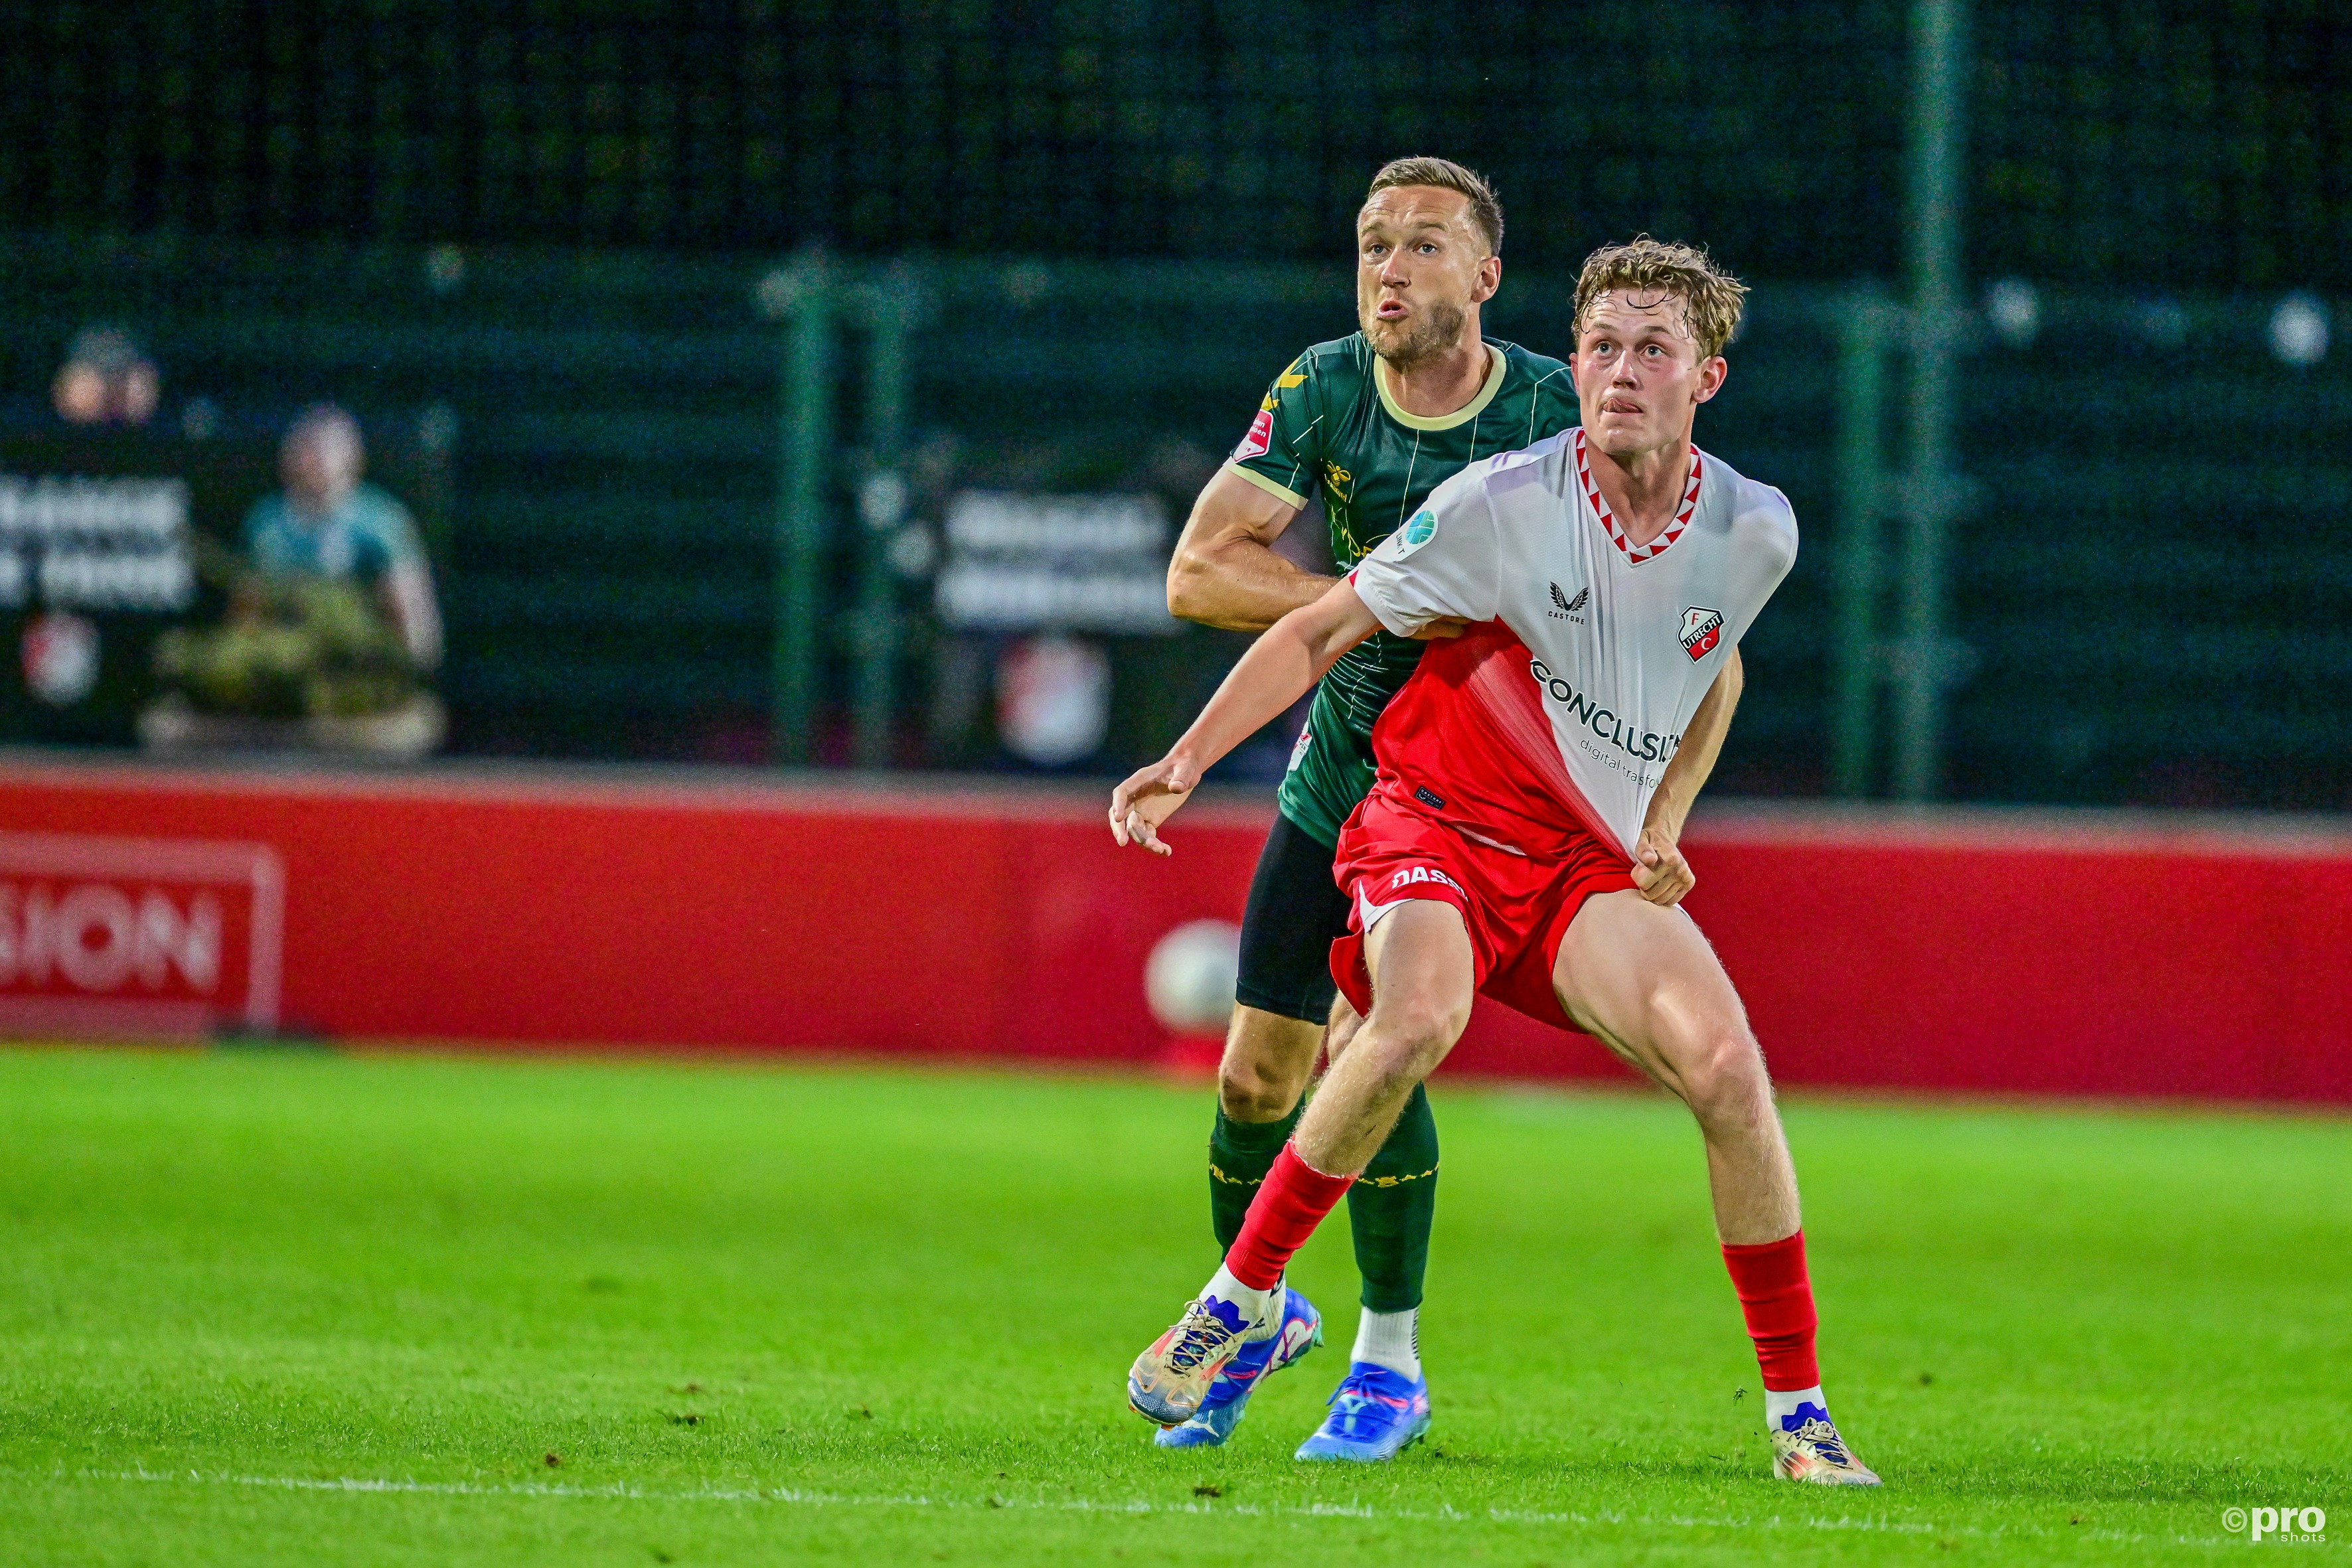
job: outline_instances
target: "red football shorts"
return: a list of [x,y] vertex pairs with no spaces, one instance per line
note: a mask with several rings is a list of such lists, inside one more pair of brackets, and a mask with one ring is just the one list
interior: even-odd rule
[[1470,934],[1478,991],[1537,1020],[1565,1029],[1576,1030],[1558,1001],[1551,979],[1560,942],[1584,900],[1595,894],[1634,888],[1626,856],[1580,829],[1562,853],[1539,858],[1481,841],[1440,820],[1393,777],[1382,777],[1346,823],[1337,847],[1333,877],[1351,902],[1350,932],[1332,944],[1330,968],[1342,994],[1361,1016],[1371,1012],[1371,984],[1364,955],[1367,917],[1376,919],[1382,907],[1414,898],[1446,901],[1461,911]]

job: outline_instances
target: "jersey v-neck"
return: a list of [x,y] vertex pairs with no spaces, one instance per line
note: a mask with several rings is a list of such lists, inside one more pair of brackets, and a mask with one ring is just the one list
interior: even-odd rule
[[1695,445],[1690,446],[1691,466],[1687,489],[1676,517],[1663,532],[1644,545],[1633,546],[1613,517],[1591,472],[1584,430],[1580,426],[1575,433],[1575,464],[1585,498],[1611,539],[1631,565],[1638,565],[1661,554],[1683,534],[1695,512],[1701,489],[1703,458]]
[[1422,416],[1409,413],[1398,402],[1388,384],[1391,372],[1384,360],[1375,359],[1373,382],[1384,411],[1400,425],[1417,431],[1442,431],[1454,428],[1475,418],[1493,400],[1506,378],[1507,362],[1503,352],[1489,342],[1484,344],[1489,354],[1489,370],[1478,392],[1466,405],[1450,414],[1435,416]]

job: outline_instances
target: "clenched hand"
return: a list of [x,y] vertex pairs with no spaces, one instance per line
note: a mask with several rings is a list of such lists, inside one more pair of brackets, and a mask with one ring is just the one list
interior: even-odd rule
[[1656,827],[1646,827],[1636,844],[1631,875],[1644,900],[1660,907],[1673,907],[1694,888],[1696,877],[1673,838]]

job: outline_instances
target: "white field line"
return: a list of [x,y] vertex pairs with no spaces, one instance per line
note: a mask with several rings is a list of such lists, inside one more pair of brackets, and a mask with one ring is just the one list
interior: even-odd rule
[[1507,1524],[1598,1526],[1681,1530],[1846,1531],[1990,1540],[2014,1536],[2140,1544],[2233,1548],[2236,1537],[2153,1536],[2103,1529],[1954,1526],[1875,1516],[1811,1518],[1648,1515],[1604,1510],[1590,1513],[1494,1508],[1480,1510],[1381,1509],[1361,1504],[1260,1504],[1179,1501],[1028,1499],[996,1495],[977,1499],[908,1494],[848,1494],[789,1488],[646,1489],[625,1483],[588,1486],[547,1482],[478,1483],[370,1478],[309,1478],[138,1469],[127,1471],[16,1472],[20,1478],[235,1487],[301,1492],[782,1505],[809,1508],[966,1510],[1017,1510],[1118,1515],[1181,1515],[1294,1518],[1435,1523],[1486,1521]]

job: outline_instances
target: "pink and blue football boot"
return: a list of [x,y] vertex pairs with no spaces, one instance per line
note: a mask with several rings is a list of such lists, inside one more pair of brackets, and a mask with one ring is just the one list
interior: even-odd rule
[[1250,1397],[1265,1377],[1297,1362],[1322,1342],[1321,1319],[1316,1308],[1298,1291],[1286,1288],[1281,1325],[1272,1337],[1244,1344],[1219,1373],[1192,1418],[1155,1433],[1155,1445],[1171,1449],[1223,1445],[1241,1421]]
[[1297,1460],[1372,1462],[1386,1461],[1425,1435],[1433,1423],[1426,1380],[1412,1378],[1375,1363],[1354,1362],[1329,1402],[1331,1410],[1320,1428],[1296,1451]]
[[1771,1429],[1775,1473],[1782,1479],[1807,1484],[1827,1485],[1877,1486],[1881,1479],[1849,1451],[1826,1410],[1818,1405],[1805,1402]]

